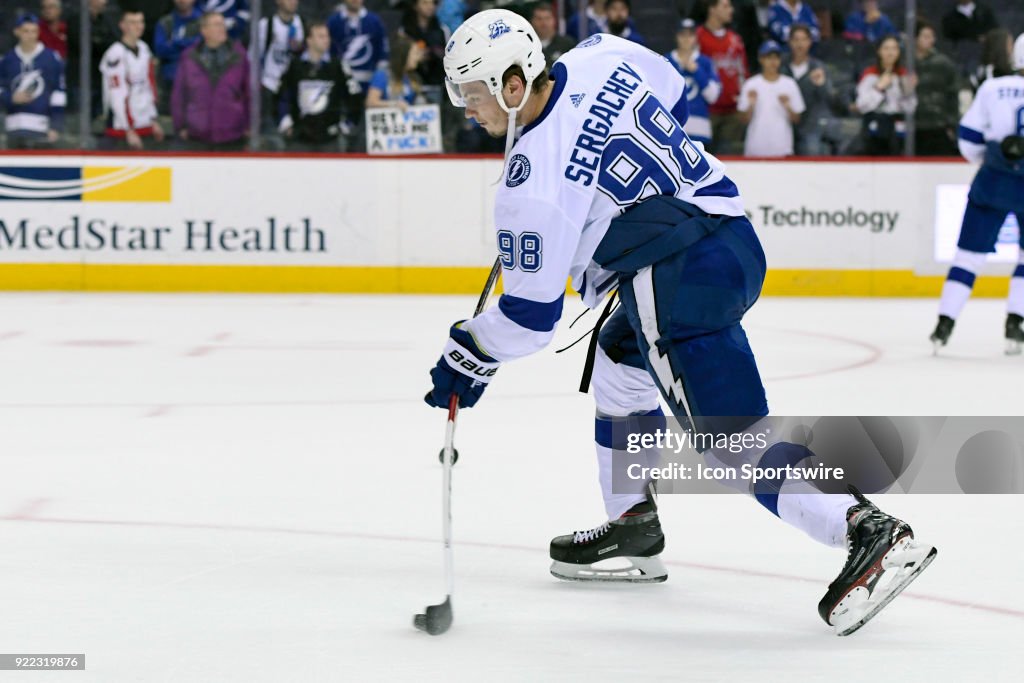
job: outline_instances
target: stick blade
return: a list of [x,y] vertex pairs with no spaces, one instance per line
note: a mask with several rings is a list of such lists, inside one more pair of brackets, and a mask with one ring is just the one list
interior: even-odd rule
[[429,605],[426,609],[425,613],[416,614],[414,618],[414,625],[417,629],[425,632],[431,635],[439,635],[447,632],[451,625],[453,620],[450,595],[443,603],[436,605]]

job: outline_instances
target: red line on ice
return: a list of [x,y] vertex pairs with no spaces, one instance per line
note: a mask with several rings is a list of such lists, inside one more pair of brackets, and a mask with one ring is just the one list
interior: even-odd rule
[[766,382],[772,382],[811,378],[860,368],[877,362],[883,355],[883,349],[868,342],[842,336],[799,330],[771,328],[753,328],[757,329],[765,329],[777,332],[813,337],[830,341],[853,345],[868,351],[868,356],[864,359],[832,368],[764,378]]
[[0,517],[0,519],[6,519],[16,521],[34,521],[39,518],[36,515],[40,509],[46,505],[50,499],[46,498],[36,498],[28,500],[24,503],[8,516]]
[[[406,536],[266,526],[124,520],[45,518],[31,516],[31,508],[28,515],[12,516],[0,516],[1,521],[134,527],[226,531],[235,532],[276,533],[331,538],[376,540],[380,541],[426,543],[437,544],[439,539]],[[791,582],[824,584],[824,580],[794,575],[758,571],[741,568],[692,562],[667,560],[666,564],[700,570],[738,575],[747,577],[766,578]],[[902,595],[907,598],[1024,619],[1024,611],[945,597],[904,591]],[[542,551],[541,547],[461,540],[459,546],[534,552]]]

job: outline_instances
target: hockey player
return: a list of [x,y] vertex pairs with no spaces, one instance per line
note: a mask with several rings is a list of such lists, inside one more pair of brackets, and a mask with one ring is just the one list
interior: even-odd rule
[[[596,450],[608,521],[594,529],[557,537],[551,541],[552,573],[561,579],[659,581],[667,577],[658,556],[665,544],[653,496],[612,491],[613,420],[634,416],[662,416],[658,392],[681,422],[722,422],[713,416],[750,416],[755,421],[768,412],[759,373],[739,320],[758,297],[765,272],[765,259],[736,188],[717,159],[703,152],[682,132],[687,116],[684,78],[662,56],[611,35],[597,34],[564,55],[546,72],[539,39],[525,20],[508,11],[492,10],[474,15],[457,30],[445,51],[448,96],[492,136],[506,136],[506,161],[495,202],[495,221],[505,289],[497,305],[473,319],[456,322],[440,359],[430,373],[434,385],[425,400],[431,406],[446,407],[452,394],[467,408],[476,403],[502,363],[540,350],[550,341],[561,314],[567,276],[588,306],[595,307],[616,287],[622,304],[600,330],[593,373]],[[873,616],[930,562],[935,549],[915,545],[909,525],[884,513],[860,495],[810,493],[786,481],[777,489],[758,492],[757,498],[767,509],[821,541],[850,549],[846,564],[818,606],[820,615],[841,634],[851,633]],[[757,463],[779,466],[798,462],[813,454],[804,447],[779,441],[750,456]],[[602,561],[611,558],[630,563],[629,570],[605,570]]]
[[10,147],[52,146],[59,138],[63,125],[66,102],[64,64],[57,53],[45,47],[39,40],[38,18],[31,14],[24,14],[16,19],[14,33],[18,40],[17,45],[0,60],[0,102],[6,111],[5,127]]
[[1015,74],[986,80],[980,87],[970,108],[962,118],[959,128],[959,149],[966,160],[982,164],[972,183],[958,241],[958,248],[942,291],[938,322],[930,338],[936,350],[947,344],[956,320],[970,295],[978,270],[983,266],[987,253],[994,252],[998,234],[1008,214],[1013,212],[1020,227],[1020,248],[1018,262],[1011,278],[1005,326],[1006,354],[1020,354],[1024,344],[1024,213],[1024,35],[1020,35],[1013,46],[1013,66]]
[[151,50],[141,38],[145,28],[143,13],[135,11],[123,11],[119,26],[122,32],[122,38],[108,48],[101,61],[100,69],[103,77],[103,97],[106,126],[105,136],[109,145],[123,141],[129,149],[138,150],[144,147],[143,139],[150,138],[158,142],[164,140],[164,132],[157,120],[155,70]]

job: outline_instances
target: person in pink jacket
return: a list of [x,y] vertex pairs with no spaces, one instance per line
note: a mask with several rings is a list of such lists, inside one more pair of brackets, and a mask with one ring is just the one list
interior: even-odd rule
[[183,53],[174,82],[171,100],[171,109],[175,130],[182,147],[194,149],[219,150],[241,149],[245,144],[250,122],[249,64],[247,54],[241,45],[228,39],[226,23],[221,13],[205,13],[200,20],[201,41]]

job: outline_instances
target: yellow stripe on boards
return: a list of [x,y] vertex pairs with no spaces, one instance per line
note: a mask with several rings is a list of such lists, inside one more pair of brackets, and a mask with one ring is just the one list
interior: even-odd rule
[[[478,294],[487,278],[489,267],[418,267],[166,265],[52,264],[0,263],[0,290],[23,291],[239,292],[272,293],[298,292],[408,294]],[[938,297],[945,276],[920,276],[909,270],[785,270],[769,270],[763,293],[770,296],[851,296]],[[974,289],[975,296],[1006,297],[1009,277],[983,276],[977,279]]]
[[[86,166],[82,170],[83,181],[92,182],[97,189],[86,190],[82,195],[82,202],[170,202],[172,197],[172,172],[170,167],[159,167],[144,169]],[[113,178],[108,182],[104,182],[103,178]],[[123,176],[124,180],[117,180]]]

